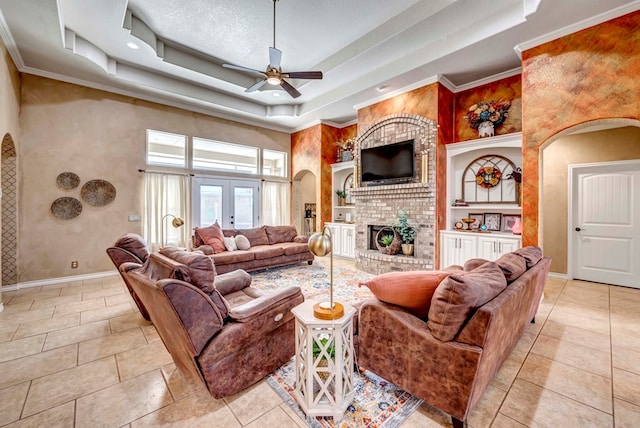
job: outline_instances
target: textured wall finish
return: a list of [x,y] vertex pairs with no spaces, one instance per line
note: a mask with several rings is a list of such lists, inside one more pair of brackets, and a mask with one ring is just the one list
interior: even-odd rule
[[539,179],[539,149],[552,136],[575,125],[594,120],[606,118],[640,118],[640,33],[640,12],[635,12],[564,37],[523,52],[522,96],[523,116],[523,245],[534,245],[538,243]]
[[495,128],[495,135],[500,135],[522,131],[522,99],[521,75],[517,75],[503,79],[460,92],[455,94],[455,112],[456,142],[472,140],[479,138],[478,131],[470,126],[465,117],[470,107],[480,101],[511,101],[511,106],[508,111],[507,119],[499,126]]
[[[141,233],[142,222],[128,222],[128,215],[143,213],[143,176],[137,170],[145,167],[145,155],[146,129],[151,129],[289,152],[291,139],[288,134],[226,120],[30,75],[24,75],[22,90],[22,137],[18,152],[20,183],[19,235],[19,282],[106,271],[114,269],[104,250],[125,232]],[[80,188],[63,193],[56,183],[57,176],[63,171],[72,171],[78,174],[82,183],[98,178],[109,181],[117,189],[117,196],[111,204],[103,207],[95,207],[85,204],[82,214],[73,220],[61,221],[52,216],[49,209],[52,202],[60,196],[79,197]],[[72,259],[80,262],[77,269],[70,269]]]

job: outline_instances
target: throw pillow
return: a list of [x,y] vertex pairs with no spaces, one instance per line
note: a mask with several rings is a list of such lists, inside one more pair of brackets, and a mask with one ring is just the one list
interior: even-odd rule
[[237,235],[235,238],[235,242],[238,250],[248,250],[251,246],[249,241],[247,237],[243,235]]
[[287,242],[292,242],[297,235],[296,227],[292,226],[265,226],[265,231],[267,235],[270,244],[275,244]]
[[526,263],[524,257],[514,253],[506,253],[495,261],[502,270],[508,283],[512,282],[523,274],[526,270]]
[[256,227],[258,228],[242,229],[237,229],[238,235],[242,235],[246,237],[250,243],[251,246],[264,245],[269,245],[270,243],[266,231],[265,227]]
[[214,253],[220,253],[226,251],[224,243],[224,236],[221,228],[217,221],[213,226],[202,228],[197,228],[196,232],[201,238],[205,243],[213,248]]
[[538,262],[542,257],[542,251],[540,247],[534,246],[526,246],[513,252],[525,258],[527,270],[533,266],[538,263]]
[[224,240],[224,244],[227,251],[234,251],[238,250],[235,240],[233,237],[225,237]]
[[435,271],[410,271],[406,272],[392,272],[381,274],[357,285],[363,285],[368,287],[378,300],[405,308],[414,315],[420,318],[426,318],[429,312],[432,297],[436,289],[443,279],[447,278],[453,272]]
[[474,270],[461,275],[454,273],[445,279],[436,290],[433,296],[428,316],[428,326],[434,337],[442,341],[450,341],[454,338],[476,308],[480,307],[492,299],[505,289],[507,284],[504,274],[498,265],[493,262],[488,262]]

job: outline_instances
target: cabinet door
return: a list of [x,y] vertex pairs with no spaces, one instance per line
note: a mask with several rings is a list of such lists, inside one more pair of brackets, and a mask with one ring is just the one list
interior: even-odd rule
[[456,264],[458,249],[458,235],[444,234],[444,232],[441,236],[441,241],[440,264],[441,268],[445,268],[451,265]]
[[498,258],[498,245],[497,240],[491,237],[478,237],[478,252],[477,257],[492,261]]
[[347,225],[341,226],[341,246],[342,254],[344,257],[355,258],[355,227]]
[[512,252],[516,250],[521,247],[520,239],[501,238],[497,240],[498,246],[498,252],[497,256],[499,257],[507,253]]
[[459,239],[459,246],[458,259],[456,264],[463,266],[466,261],[472,258],[478,257],[477,254],[477,241],[476,237],[472,236],[460,236]]
[[342,255],[342,248],[341,229],[340,225],[331,223],[325,223],[326,227],[330,229],[332,238],[332,251],[334,256],[338,256]]

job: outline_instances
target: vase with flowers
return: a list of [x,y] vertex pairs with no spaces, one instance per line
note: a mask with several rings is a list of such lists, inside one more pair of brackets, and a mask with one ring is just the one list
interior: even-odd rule
[[493,136],[495,132],[495,128],[503,123],[506,119],[508,115],[508,111],[511,105],[511,101],[480,101],[469,108],[465,116],[465,118],[473,129],[477,129],[480,137]]
[[337,162],[349,161],[353,159],[353,151],[355,144],[355,138],[351,138],[349,139],[335,142],[335,144],[338,148]]

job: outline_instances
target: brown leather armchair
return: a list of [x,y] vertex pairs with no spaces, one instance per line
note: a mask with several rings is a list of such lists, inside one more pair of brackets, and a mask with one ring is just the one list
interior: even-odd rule
[[[112,247],[107,248],[106,252],[117,269],[123,264],[128,262],[133,263],[142,264],[147,260],[149,253],[146,243],[142,237],[133,233],[127,233],[117,240]],[[134,301],[139,309],[141,314],[145,320],[149,321],[150,317],[146,309],[131,286],[127,278],[120,273]]]
[[128,281],[147,309],[153,323],[177,366],[184,372],[201,379],[215,398],[231,395],[253,384],[288,361],[295,352],[294,331],[294,320],[291,309],[304,301],[300,288],[294,285],[267,295],[251,287],[251,275],[239,270],[216,276],[215,269],[211,259],[201,254],[174,249],[163,249],[161,253],[152,253],[143,267],[135,263],[124,263],[120,268],[121,273]]

